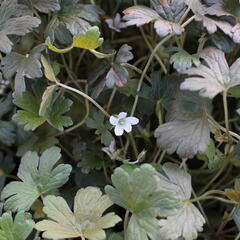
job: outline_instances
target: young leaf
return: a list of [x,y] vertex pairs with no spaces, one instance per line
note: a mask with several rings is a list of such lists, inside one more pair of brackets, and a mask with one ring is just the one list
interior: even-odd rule
[[27,15],[27,11],[22,11],[24,7],[23,5],[17,4],[17,0],[10,0],[6,1],[3,1],[0,6],[0,52],[6,53],[6,54],[11,52],[12,47],[13,43],[11,41],[8,37],[8,35],[17,35],[22,36],[30,32],[33,28],[38,27],[41,22],[38,18]]
[[30,213],[18,212],[16,215],[14,221],[11,214],[12,213],[4,213],[0,218],[0,240],[26,240],[32,231],[34,226],[34,222]]
[[211,101],[206,98],[201,98],[198,94],[185,91],[176,90],[178,91],[174,91],[174,97],[171,101],[167,109],[167,116],[168,122],[159,126],[155,131],[154,135],[157,139],[158,146],[162,149],[166,150],[168,154],[172,154],[175,152],[182,158],[191,158],[197,153],[204,153],[207,149],[210,142],[210,126],[207,117],[206,113],[211,112]]
[[179,73],[183,73],[188,69],[192,67],[194,64],[197,68],[201,63],[199,59],[196,55],[192,55],[185,51],[186,50],[181,49],[177,49],[177,53],[171,56],[170,61],[171,65],[172,63],[175,70],[176,69]]
[[61,158],[60,149],[56,147],[53,147],[43,152],[40,158],[36,152],[28,152],[22,157],[17,176],[23,181],[13,181],[8,184],[4,188],[1,193],[1,199],[5,201],[4,207],[5,209],[14,211],[29,210],[33,203],[43,194],[45,194],[52,190],[59,188],[67,182],[72,169],[71,165],[67,164],[60,164],[54,167],[57,162]]
[[73,37],[73,47],[81,48],[86,49],[95,49],[102,45],[103,41],[103,38],[100,38],[100,32],[98,27],[97,26],[93,26],[95,27],[91,27],[85,34],[80,34]]
[[[159,220],[160,231],[164,238],[169,239],[177,239],[180,237],[187,239],[192,240],[197,238],[197,233],[203,230],[203,226],[205,223],[205,219],[197,208],[189,201],[191,197],[192,188],[191,183],[191,176],[184,170],[179,168],[176,164],[170,163],[165,163],[163,166],[163,170],[165,175],[161,174],[158,174],[159,180],[158,185],[159,189],[175,193],[178,199],[184,202],[183,207],[178,210],[177,214],[172,216],[168,216],[167,219],[163,219]],[[191,221],[188,220],[191,219]]]
[[83,33],[81,33],[73,37],[73,42],[71,46],[67,48],[63,49],[59,49],[53,46],[49,39],[46,40],[46,44],[50,50],[60,53],[64,53],[70,51],[73,47],[82,48],[86,49],[91,50],[95,49],[102,45],[103,41],[103,38],[99,38],[100,34],[99,28],[95,26],[95,27],[90,28],[87,32]]
[[154,27],[157,33],[160,37],[164,37],[169,34],[172,33],[180,34],[184,31],[183,30],[179,24],[172,22],[170,22],[164,19],[154,10],[144,6],[135,6],[128,8],[122,12],[126,15],[122,18],[128,22],[126,22],[127,26],[130,26],[135,25],[139,27],[145,24],[152,22],[154,22]]
[[102,216],[106,209],[110,207],[112,204],[111,200],[106,195],[102,195],[102,192],[98,188],[94,187],[88,187],[78,191],[75,197],[74,204],[74,212],[72,212],[66,202],[62,197],[48,196],[43,200],[44,204],[43,212],[52,220],[44,220],[36,224],[35,228],[40,231],[44,231],[43,237],[49,239],[72,238],[76,238],[80,237],[89,239],[90,240],[102,240],[106,239],[106,235],[104,229],[110,228],[122,220],[114,213],[109,213],[103,216]]
[[115,17],[116,18],[111,19],[110,17],[110,19],[106,19],[105,21],[108,25],[109,28],[114,30],[114,31],[118,32],[122,31],[120,30],[127,27],[126,26],[125,22],[122,22],[121,16],[118,12]]
[[201,95],[206,97],[213,98],[218,94],[225,91],[228,91],[229,88],[236,86],[240,84],[240,79],[239,75],[240,71],[240,58],[235,61],[229,69],[229,67],[223,52],[215,48],[207,48],[202,54],[201,58],[205,61],[207,65],[202,64],[198,67],[189,69],[186,73],[189,75],[192,75],[192,77],[186,78],[184,82],[181,84],[180,88],[183,90],[200,91]]
[[13,52],[9,54],[4,58],[3,59],[1,63],[3,72],[5,77],[8,78],[12,78],[15,74],[15,93],[19,95],[25,91],[26,89],[24,77],[31,78],[38,78],[42,77],[41,63],[40,63],[38,59],[31,55],[22,55],[15,52]]

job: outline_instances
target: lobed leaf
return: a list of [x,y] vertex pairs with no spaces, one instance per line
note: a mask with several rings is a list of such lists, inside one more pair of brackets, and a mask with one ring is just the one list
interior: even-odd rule
[[14,211],[29,210],[32,205],[40,196],[60,187],[67,182],[72,168],[69,164],[60,164],[54,167],[57,162],[61,158],[60,149],[56,147],[52,147],[43,152],[43,154],[39,157],[36,152],[28,152],[22,157],[17,176],[23,181],[13,181],[5,186],[1,193],[1,199],[5,201],[4,207],[5,209]]
[[88,187],[78,191],[75,197],[74,204],[74,212],[72,212],[66,202],[62,197],[48,196],[44,199],[44,206],[43,210],[46,214],[51,220],[45,220],[41,221],[36,224],[36,229],[40,231],[44,231],[43,237],[48,239],[71,238],[83,237],[92,240],[104,240],[106,237],[104,230],[105,229],[112,227],[116,224],[121,220],[118,216],[113,213],[109,213],[103,216],[102,216],[106,209],[110,207],[112,204],[111,200],[106,195],[102,195],[102,192],[98,188],[94,187]]

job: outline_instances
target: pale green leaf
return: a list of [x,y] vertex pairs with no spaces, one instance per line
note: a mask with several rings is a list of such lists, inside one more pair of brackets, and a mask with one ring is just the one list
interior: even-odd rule
[[51,220],[44,220],[36,224],[36,229],[40,231],[44,231],[43,236],[48,239],[71,238],[83,237],[92,240],[104,240],[106,237],[104,229],[112,227],[116,224],[121,220],[118,216],[113,213],[109,213],[103,216],[102,216],[106,209],[110,207],[112,204],[111,200],[106,195],[102,195],[102,192],[98,188],[94,187],[88,187],[78,191],[75,197],[74,204],[74,212],[72,212],[66,202],[62,197],[48,196],[44,199],[44,206],[43,210],[46,214]]
[[60,164],[54,167],[57,162],[61,158],[60,149],[56,147],[53,147],[43,152],[43,153],[40,157],[34,152],[28,152],[22,157],[17,176],[23,181],[13,181],[6,185],[1,194],[1,199],[6,201],[4,207],[8,210],[10,209],[14,211],[24,210],[28,210],[40,195],[44,194],[52,190],[56,189],[60,187],[67,182],[72,168],[69,164]]
[[55,91],[56,87],[56,85],[52,85],[48,87],[47,88],[44,92],[42,96],[42,99],[39,110],[39,116],[46,116],[46,114],[50,111],[51,111],[52,104]]
[[41,61],[44,68],[44,72],[45,76],[48,80],[53,82],[57,82],[57,79],[56,79],[54,71],[51,65],[46,58],[42,55],[41,57]]

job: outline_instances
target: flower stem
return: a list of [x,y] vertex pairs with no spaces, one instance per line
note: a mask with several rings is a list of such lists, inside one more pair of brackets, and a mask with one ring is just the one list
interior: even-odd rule
[[56,82],[57,85],[64,88],[76,93],[87,99],[101,111],[105,116],[109,118],[111,116],[102,108],[104,107],[102,107],[93,99],[89,96],[83,92],[79,90],[66,85],[59,82]]

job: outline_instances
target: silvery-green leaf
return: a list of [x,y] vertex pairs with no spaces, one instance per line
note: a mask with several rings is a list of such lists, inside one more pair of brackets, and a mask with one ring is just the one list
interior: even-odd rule
[[150,0],[151,3],[155,10],[159,13],[161,17],[169,21],[177,23],[180,20],[186,9],[186,4],[184,0],[172,0],[164,1],[154,0]]
[[50,37],[51,41],[55,41],[55,38],[62,43],[71,43],[71,35],[77,35],[81,33],[85,33],[91,26],[89,22],[100,22],[99,16],[104,13],[97,5],[87,4],[82,4],[73,0],[68,1],[61,1],[60,4],[61,10],[57,12],[55,16],[51,20],[48,24],[45,33],[45,37]]
[[31,7],[35,8],[39,11],[45,13],[47,13],[51,11],[59,11],[60,9],[60,7],[59,0],[24,0],[24,3],[30,6]]
[[192,76],[185,79],[185,80],[181,85],[181,89],[183,90],[200,91],[201,95],[206,97],[213,98],[218,94],[222,92],[226,91],[230,88],[236,86],[240,84],[240,79],[239,75],[240,71],[240,58],[233,63],[231,67],[229,67],[225,57],[224,52],[215,48],[208,48],[203,51],[201,56],[204,60],[206,64],[202,64],[198,67],[189,69],[186,73]]
[[128,22],[126,22],[127,26],[131,26],[134,25],[138,26],[138,27],[151,22],[154,22],[154,27],[156,30],[157,34],[161,37],[163,37],[171,33],[181,34],[183,30],[179,24],[172,22],[170,22],[164,19],[154,10],[144,6],[134,6],[129,8],[128,8],[122,12],[126,15],[122,18]]
[[158,146],[162,149],[167,151],[168,154],[172,154],[175,152],[182,158],[192,158],[195,154],[200,153],[204,153],[207,149],[210,142],[210,126],[205,112],[211,112],[211,101],[207,98],[200,97],[197,93],[193,93],[188,91],[184,91],[176,90],[174,93],[174,98],[171,100],[167,109],[167,122],[161,125],[156,129],[154,134],[157,139]]
[[162,168],[163,168],[164,174],[157,173],[158,181],[158,189],[172,192],[176,193],[177,198],[181,200],[189,200],[191,196],[192,189],[191,182],[191,175],[183,169],[179,168],[180,167],[176,164],[170,163],[165,163]]
[[183,237],[184,239],[189,240],[197,239],[198,233],[202,231],[203,229],[203,225],[205,224],[205,220],[204,218],[198,209],[190,202],[185,202],[183,208],[179,210],[179,211],[176,215],[167,217],[167,219],[163,219],[159,220],[160,232],[164,238],[164,239],[173,240],[180,238],[178,237]]
[[14,76],[15,74],[15,93],[20,94],[26,90],[25,82],[24,77],[31,78],[38,78],[42,77],[41,62],[40,64],[39,60],[34,57],[30,55],[23,55],[13,52],[4,57],[1,63],[3,67],[2,68],[3,73],[6,78],[10,78]]
[[163,168],[164,174],[157,173],[156,176],[158,176],[158,189],[159,189],[175,193],[178,199],[183,201],[183,206],[178,210],[177,214],[172,216],[168,216],[167,219],[163,219],[159,220],[160,231],[164,238],[165,239],[173,240],[177,239],[181,237],[188,240],[192,240],[197,238],[197,233],[203,230],[203,226],[205,223],[205,219],[199,211],[189,200],[191,197],[192,188],[191,183],[191,175],[177,165],[172,163],[164,163]]
[[10,0],[0,3],[0,51],[5,53],[9,53],[11,51],[13,43],[11,41],[8,37],[10,35],[17,35],[22,36],[30,32],[33,28],[38,27],[41,22],[39,19],[28,14],[27,11],[20,11],[23,9],[23,5],[18,4],[16,0]]

